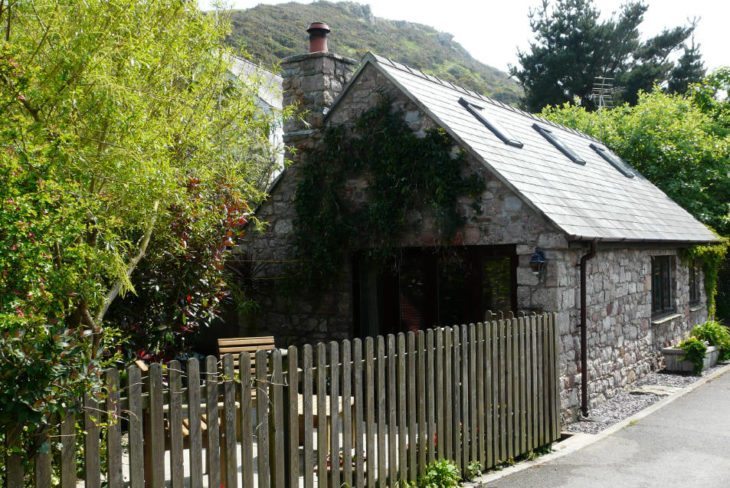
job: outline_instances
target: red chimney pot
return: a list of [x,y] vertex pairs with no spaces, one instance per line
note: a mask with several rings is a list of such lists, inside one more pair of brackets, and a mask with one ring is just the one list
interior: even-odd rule
[[329,26],[323,22],[312,22],[307,30],[310,42],[309,47],[309,53],[320,52],[328,52],[327,37],[330,31]]

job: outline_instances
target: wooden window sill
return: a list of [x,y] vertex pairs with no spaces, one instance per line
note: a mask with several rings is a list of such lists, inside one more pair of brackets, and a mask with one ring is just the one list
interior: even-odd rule
[[652,317],[651,325],[661,325],[681,317],[684,316],[680,313],[669,313],[669,314],[657,316],[658,317]]

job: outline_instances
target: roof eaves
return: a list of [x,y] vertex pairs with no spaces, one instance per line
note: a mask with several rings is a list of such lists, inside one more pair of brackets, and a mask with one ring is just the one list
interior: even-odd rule
[[706,243],[719,242],[720,239],[716,237],[712,240],[696,239],[670,239],[642,238],[613,238],[568,234],[567,237],[568,241],[573,242],[583,242],[590,241],[624,243],[649,243],[681,245],[692,245],[700,243]]

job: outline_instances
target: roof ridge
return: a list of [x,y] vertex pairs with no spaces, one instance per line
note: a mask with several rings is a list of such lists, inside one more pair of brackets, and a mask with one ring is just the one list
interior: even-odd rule
[[241,62],[247,64],[251,66],[256,70],[264,72],[274,78],[282,79],[281,75],[252,61],[248,59],[238,55],[230,54],[230,56],[233,60]]
[[368,52],[372,57],[375,62],[386,62],[394,68],[404,71],[424,79],[433,83],[436,82],[445,87],[468,95],[501,108],[509,110],[537,121],[568,132],[595,142],[606,145],[603,142],[590,135],[547,119],[541,116],[521,109],[483,94],[474,91],[432,75],[427,74],[423,70],[400,63],[389,58],[372,52]]

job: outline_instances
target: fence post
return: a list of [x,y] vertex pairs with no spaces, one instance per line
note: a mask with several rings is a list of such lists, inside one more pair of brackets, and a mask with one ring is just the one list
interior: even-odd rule
[[422,397],[421,402],[417,402],[416,393],[416,335],[412,332],[408,332],[407,337],[407,387],[408,391],[407,394],[408,436],[407,440],[408,462],[408,480],[415,481],[417,477],[417,450],[418,444],[417,423],[423,410],[424,402]]
[[[330,412],[329,424],[330,448],[330,471],[331,479],[330,483],[333,488],[340,487],[340,458],[339,429],[340,393],[339,388],[340,384],[339,369],[339,345],[335,340],[330,343],[330,355],[329,359],[330,371],[330,392],[329,396]],[[345,408],[344,399],[343,400],[343,409]]]
[[252,391],[254,391],[254,386],[251,369],[251,358],[249,352],[241,352],[239,355],[239,367],[241,387],[240,394],[241,410],[240,414],[241,430],[241,441],[242,445],[241,449],[242,459],[242,479],[244,488],[253,488],[254,484],[253,445],[252,418]]
[[[271,485],[270,472],[270,464],[269,460],[270,450],[269,444],[270,440],[269,433],[269,392],[268,369],[268,360],[266,351],[258,350],[255,356],[256,392],[257,402],[257,420],[256,425],[258,444],[257,443],[258,465],[258,481],[259,487],[267,488]],[[208,486],[219,486],[217,484]]]
[[[362,341],[358,338],[353,339],[353,383],[355,403],[355,416],[354,420],[356,437],[355,438],[355,481],[354,486],[358,488],[363,488],[365,484],[365,478],[363,458],[365,454],[365,446],[363,443],[363,433],[361,430],[363,423],[363,408],[364,404],[363,391],[363,368]],[[372,428],[366,424],[365,433]]]
[[271,433],[271,454],[272,486],[279,488],[285,487],[285,457],[283,395],[283,376],[281,352],[276,348],[271,354],[271,376],[270,389],[271,393],[270,397],[271,409],[269,424]]
[[220,477],[225,480],[225,486],[229,488],[234,488],[238,485],[237,460],[236,417],[236,384],[234,376],[235,372],[234,367],[234,357],[230,354],[225,354],[222,359],[223,363],[223,431],[224,441],[223,445],[224,451],[222,463],[225,467],[225,474]]
[[452,382],[452,389],[448,392],[452,396],[453,408],[452,414],[453,426],[452,424],[453,439],[452,444],[454,459],[462,474],[465,467],[462,457],[463,438],[462,421],[462,392],[460,386],[462,381],[461,372],[461,335],[459,326],[453,326],[452,331],[453,350],[452,352],[453,362],[452,371],[453,375]]
[[[436,420],[436,402],[439,396],[439,391],[437,387],[438,382],[436,377],[441,375],[435,367],[436,352],[434,342],[434,333],[433,329],[426,330],[426,376],[425,391],[432,392],[427,395],[426,410],[426,419],[427,427],[425,444],[425,449],[427,452],[427,462],[435,461],[438,438],[438,434]],[[426,460],[421,465],[421,469],[419,475],[425,470]]]
[[[440,396],[444,405],[444,420],[443,424],[444,432],[443,441],[445,445],[443,451],[439,449],[439,457],[450,459],[454,459],[453,450],[454,437],[453,428],[453,406],[452,399],[453,395],[452,382],[452,329],[448,327],[443,329],[443,371],[436,374],[443,375],[443,389]],[[441,433],[439,433],[439,442],[441,442]]]
[[[142,386],[141,370],[135,365],[127,367],[128,385],[129,425],[129,435],[130,483],[130,488],[144,488],[144,446],[143,423]],[[75,477],[73,482],[62,487],[75,487]],[[70,455],[73,461],[73,450]]]
[[488,452],[487,461],[487,467],[493,467],[496,465],[498,456],[498,442],[499,428],[497,427],[498,415],[497,405],[499,396],[498,395],[497,370],[498,370],[497,349],[497,322],[493,321],[488,324],[485,334],[487,341],[487,373],[488,377],[487,382],[487,423],[486,430],[489,435],[487,442],[487,448]]
[[[349,340],[344,340],[341,347],[342,369],[342,396],[343,410],[342,414],[343,450],[343,474],[342,483],[348,487],[352,486],[352,455],[353,433],[352,412],[353,408],[352,379],[351,344]],[[359,433],[359,425],[355,431]]]
[[527,403],[527,391],[526,358],[527,354],[526,345],[526,319],[524,313],[518,320],[519,336],[518,353],[520,392],[520,450],[522,454],[528,452],[527,441],[527,421],[528,419],[526,411]]
[[84,442],[84,448],[85,488],[100,488],[101,483],[100,474],[100,450],[98,421],[99,413],[98,403],[88,394],[84,396],[84,427],[85,431]]
[[556,441],[560,436],[560,402],[559,387],[560,383],[559,362],[559,330],[556,319],[557,315],[554,313],[548,315],[551,326],[551,339],[550,343],[551,357],[551,398],[552,402],[551,409],[552,416],[551,421],[552,441]]
[[183,426],[181,365],[178,361],[172,360],[168,366],[169,392],[170,397],[169,402],[170,456],[170,462],[172,488],[182,488],[184,479],[183,436],[182,430]]
[[507,459],[514,459],[515,455],[514,446],[514,440],[515,436],[514,429],[514,410],[515,406],[514,399],[514,390],[513,386],[515,372],[513,362],[513,329],[512,312],[509,312],[504,322],[506,335],[504,344],[506,349],[505,353],[505,368],[502,373],[505,377],[506,385],[506,396],[505,409],[504,413],[506,420]]
[[470,460],[481,462],[482,459],[479,438],[482,435],[479,409],[478,404],[482,406],[481,395],[482,394],[480,377],[477,376],[477,368],[480,364],[479,360],[478,351],[479,344],[477,338],[476,324],[469,324],[469,371],[470,393],[470,406],[469,404],[470,416],[471,440],[470,442],[471,448]]
[[372,337],[366,337],[365,342],[365,398],[366,406],[365,410],[366,420],[366,456],[368,469],[367,478],[367,488],[375,488],[376,466],[379,474],[380,453],[379,453],[376,465],[375,442],[375,437],[377,432],[377,428],[375,412],[375,379],[376,375],[375,370],[374,356],[375,352],[374,341]]
[[533,404],[533,394],[532,385],[533,381],[532,368],[532,356],[534,353],[531,342],[533,318],[527,315],[524,320],[525,324],[525,379],[526,397],[525,401],[526,423],[526,448],[528,452],[534,449],[533,436],[533,429],[534,415],[532,406]]
[[287,378],[287,388],[289,409],[288,412],[288,442],[287,469],[289,474],[288,485],[292,487],[298,486],[299,482],[299,399],[298,391],[299,383],[298,354],[298,349],[294,346],[289,346],[287,353],[287,361],[288,365]]
[[123,484],[122,469],[121,424],[120,394],[119,387],[119,371],[115,368],[111,368],[106,371],[105,375],[107,390],[106,407],[108,419],[107,440],[107,478],[109,488],[121,488]]
[[498,323],[497,349],[498,371],[497,377],[498,385],[498,404],[499,438],[499,455],[497,463],[507,461],[507,408],[506,385],[505,370],[506,372],[506,329],[504,320],[500,319]]
[[303,436],[304,452],[303,456],[304,488],[313,488],[314,484],[314,469],[313,440],[314,435],[313,430],[313,366],[312,347],[308,344],[303,346],[302,370],[303,396],[302,402],[303,418]]
[[397,442],[397,408],[396,404],[397,400],[396,367],[396,354],[395,337],[392,333],[387,336],[387,380],[388,438],[388,468],[389,486],[395,486],[397,479],[397,466],[398,460],[397,451],[398,447]]
[[317,466],[318,478],[317,476],[318,487],[327,487],[327,454],[328,450],[327,433],[327,417],[326,413],[327,409],[327,374],[326,347],[324,343],[317,343],[317,433],[317,451],[318,457]]
[[485,421],[485,409],[486,405],[485,388],[486,369],[485,356],[485,349],[484,324],[480,322],[476,324],[475,334],[476,332],[476,355],[475,362],[476,366],[477,390],[476,394],[477,402],[477,424],[476,428],[478,433],[477,457],[483,468],[487,467],[485,443],[486,442]]
[[[444,328],[437,328],[435,332],[435,349],[432,349],[429,359],[429,370],[434,378],[435,404],[434,419],[435,431],[428,441],[434,446],[437,456],[429,457],[429,461],[433,461],[437,457],[442,458],[447,455],[446,445],[448,441],[445,428],[446,411],[444,393],[444,380],[445,376],[444,353]],[[433,367],[430,363],[434,363]]]
[[151,479],[151,488],[163,488],[165,483],[164,463],[160,462],[164,457],[164,421],[162,367],[160,363],[151,363],[149,370],[149,399],[150,403],[149,412],[150,425],[149,432],[149,448],[147,461]]
[[189,434],[190,484],[191,488],[202,488],[203,484],[202,437],[201,424],[201,414],[200,409],[201,403],[200,380],[200,366],[197,358],[192,358],[187,361],[188,391],[188,422]]
[[385,352],[385,342],[383,336],[377,336],[377,355],[376,359],[377,375],[377,389],[375,396],[377,399],[377,411],[378,415],[377,424],[377,457],[378,487],[383,488],[387,487],[386,456],[386,432],[387,428],[386,421],[386,375]]
[[397,393],[398,453],[398,473],[399,481],[406,481],[408,478],[407,463],[407,448],[408,436],[406,416],[407,405],[406,364],[406,351],[405,336],[402,332],[397,335],[397,368],[396,373],[397,385]]

